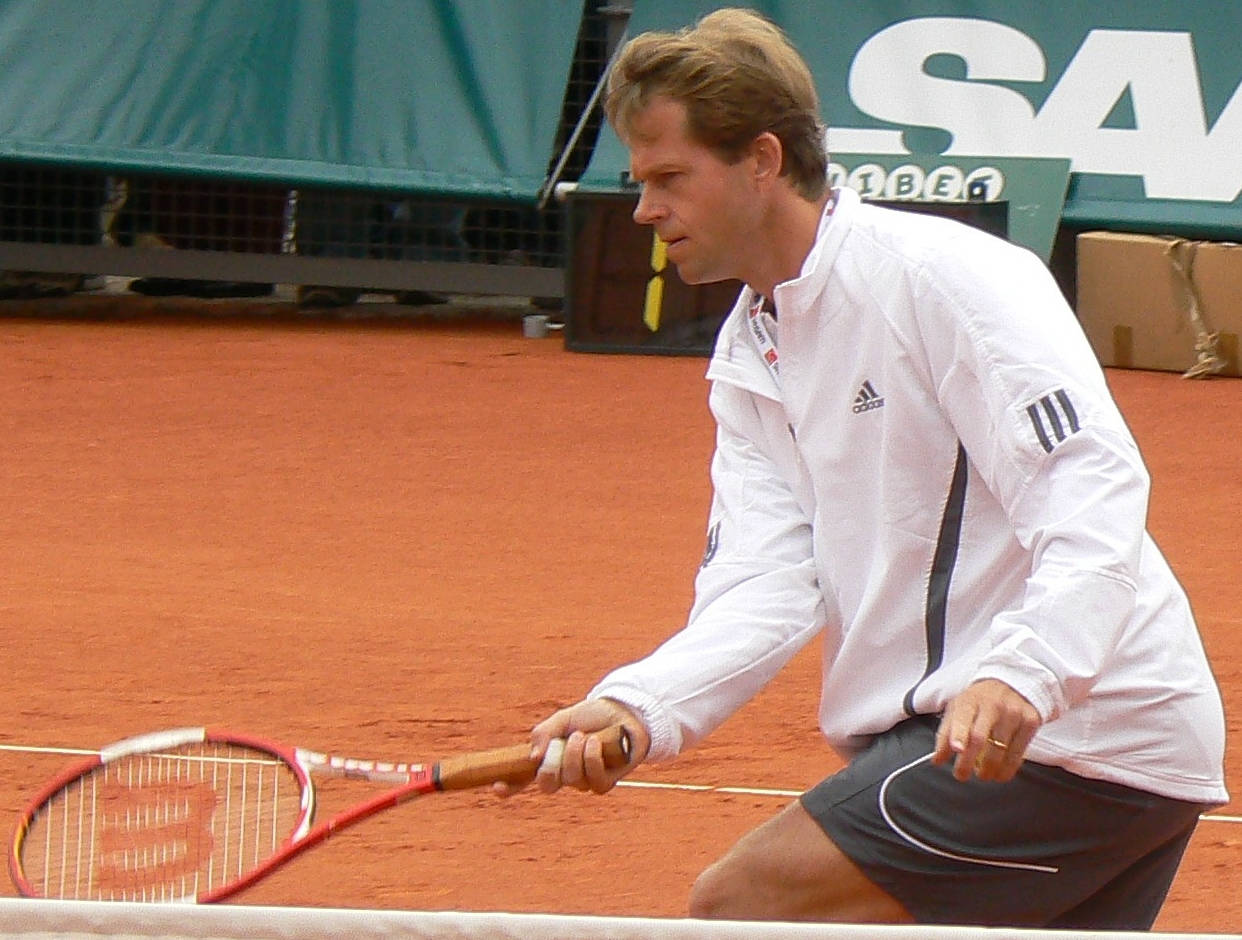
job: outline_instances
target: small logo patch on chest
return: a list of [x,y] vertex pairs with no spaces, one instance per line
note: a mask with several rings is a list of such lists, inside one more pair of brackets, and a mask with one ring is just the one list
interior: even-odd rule
[[870,381],[866,379],[855,397],[852,411],[857,414],[883,407],[886,400],[878,394]]

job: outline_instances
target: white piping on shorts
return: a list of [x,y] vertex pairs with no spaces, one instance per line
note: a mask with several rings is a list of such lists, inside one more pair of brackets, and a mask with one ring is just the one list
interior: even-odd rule
[[878,804],[881,814],[893,832],[912,845],[929,853],[956,861],[1001,868],[1014,869],[1046,873],[1059,873],[1059,867],[1028,863],[1012,862],[961,855],[934,847],[918,839],[899,826],[890,814],[886,805],[886,794],[890,783],[899,775],[931,759],[933,755],[928,754],[913,761],[891,773],[881,785],[878,797]]

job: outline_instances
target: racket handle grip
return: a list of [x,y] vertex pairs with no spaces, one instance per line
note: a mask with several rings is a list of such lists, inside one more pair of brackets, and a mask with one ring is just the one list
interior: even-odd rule
[[[524,786],[534,779],[540,763],[530,758],[530,744],[521,744],[507,747],[461,755],[444,759],[436,765],[436,787],[441,790],[468,789],[503,782],[516,786]],[[601,740],[605,766],[612,770],[624,767],[631,761],[632,749],[629,734],[621,724],[593,733]]]

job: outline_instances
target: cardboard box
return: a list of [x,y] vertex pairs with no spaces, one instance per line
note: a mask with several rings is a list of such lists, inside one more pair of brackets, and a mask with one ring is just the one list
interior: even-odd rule
[[1195,241],[1173,237],[1101,232],[1084,232],[1077,237],[1077,312],[1081,324],[1103,366],[1180,372],[1189,375],[1239,375],[1238,335],[1242,332],[1242,245],[1225,242]]

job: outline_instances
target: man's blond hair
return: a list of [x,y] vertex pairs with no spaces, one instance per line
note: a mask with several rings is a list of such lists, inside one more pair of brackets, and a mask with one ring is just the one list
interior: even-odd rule
[[818,98],[809,68],[781,29],[754,11],[729,8],[710,13],[694,25],[676,32],[648,32],[635,37],[622,51],[610,75],[605,103],[608,119],[624,138],[630,130],[632,119],[658,95],[680,102],[686,107],[688,132],[692,139],[712,149],[726,162],[737,162],[760,133],[772,132],[785,149],[781,172],[804,198],[815,201],[827,187],[827,156],[824,126],[820,118]]

